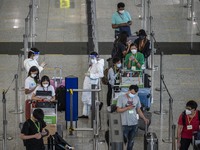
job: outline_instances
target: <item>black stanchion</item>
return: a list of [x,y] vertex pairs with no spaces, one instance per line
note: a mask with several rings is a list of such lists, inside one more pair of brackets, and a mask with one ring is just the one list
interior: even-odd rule
[[154,111],[154,113],[158,115],[165,114],[168,112],[166,111],[164,111],[163,108],[163,90],[162,79],[164,78],[162,69],[163,65],[163,58],[162,60],[163,56],[163,52],[161,52],[160,55],[160,110],[158,111]]
[[164,139],[161,140],[166,143],[171,143],[172,141],[171,134],[172,130],[171,127],[172,129],[173,117],[173,106],[172,108],[173,104],[173,99],[170,93],[164,80],[164,76],[163,74],[162,79],[161,77],[164,87],[165,87],[169,97],[169,121],[168,134],[168,138]]

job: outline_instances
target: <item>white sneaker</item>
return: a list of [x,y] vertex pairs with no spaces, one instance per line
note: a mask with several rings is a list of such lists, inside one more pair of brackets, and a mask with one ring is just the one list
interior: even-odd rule
[[107,106],[107,111],[110,112],[111,112],[111,106]]

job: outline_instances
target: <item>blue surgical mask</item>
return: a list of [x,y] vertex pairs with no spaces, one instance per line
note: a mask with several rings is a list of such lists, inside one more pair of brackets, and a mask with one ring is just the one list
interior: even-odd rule
[[135,94],[129,93],[129,97],[132,98],[136,97],[135,96]]
[[120,64],[116,64],[116,65],[119,69],[121,66],[121,62]]

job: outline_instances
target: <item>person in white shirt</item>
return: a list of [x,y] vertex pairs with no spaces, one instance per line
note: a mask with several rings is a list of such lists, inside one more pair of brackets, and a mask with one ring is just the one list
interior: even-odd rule
[[37,48],[31,48],[28,53],[28,58],[24,60],[24,66],[27,73],[29,72],[29,70],[32,66],[36,66],[39,70],[40,73],[44,68],[45,64],[46,66],[45,62],[41,63],[41,65],[38,64],[38,60],[40,52],[39,51]]
[[[55,101],[55,90],[53,86],[51,85],[50,84],[50,80],[48,76],[44,75],[41,79],[40,84],[34,91],[32,96],[32,100],[41,101],[43,100],[48,101]],[[36,95],[36,91],[51,91],[52,95],[50,96],[38,96]]]
[[25,94],[27,95],[27,99],[31,99],[33,91],[36,89],[37,85],[39,82],[39,70],[36,66],[32,66],[29,71],[28,74],[28,76],[25,80]]
[[[85,73],[85,77],[83,85],[83,89],[91,89],[91,85],[98,85],[99,81],[99,79],[103,77],[104,75],[103,71],[104,65],[104,59],[100,59],[98,53],[96,52],[91,52],[90,54],[90,58],[91,64],[88,69],[87,73]],[[83,111],[82,116],[79,116],[79,118],[88,118],[88,117],[89,114],[92,101],[91,103],[91,92],[84,92],[82,93]],[[103,104],[101,102],[100,106],[101,108]]]

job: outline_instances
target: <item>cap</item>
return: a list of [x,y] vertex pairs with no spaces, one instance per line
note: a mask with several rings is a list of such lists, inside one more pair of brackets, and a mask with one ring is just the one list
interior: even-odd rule
[[147,36],[146,32],[144,31],[146,30],[140,29],[139,32],[139,36]]

